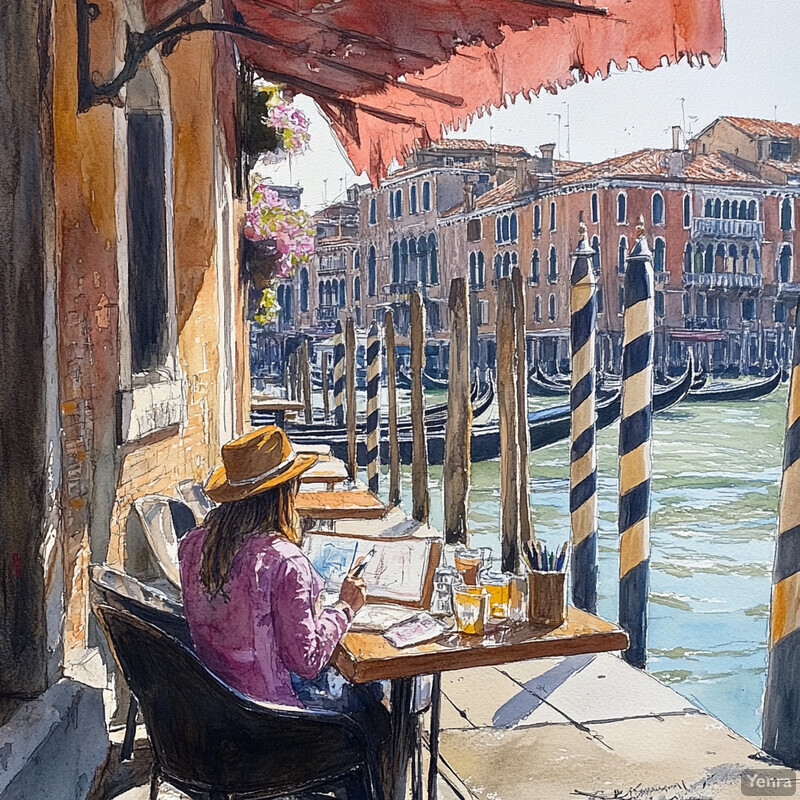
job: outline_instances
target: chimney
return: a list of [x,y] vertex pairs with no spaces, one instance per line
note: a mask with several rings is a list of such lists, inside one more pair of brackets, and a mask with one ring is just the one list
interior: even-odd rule
[[515,187],[517,195],[527,192],[529,189],[529,163],[527,158],[517,158],[515,161]]
[[680,126],[675,125],[671,127],[672,135],[672,150],[677,151],[681,150],[680,142],[682,133],[682,130]]
[[474,210],[475,204],[475,197],[473,184],[466,182],[463,185],[463,203],[464,209],[468,212]]
[[540,146],[539,148],[541,155],[541,172],[554,173],[554,154],[556,146],[555,143],[548,143]]

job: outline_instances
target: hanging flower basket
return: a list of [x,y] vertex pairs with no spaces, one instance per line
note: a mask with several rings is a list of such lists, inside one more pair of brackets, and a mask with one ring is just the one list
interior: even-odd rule
[[279,260],[279,254],[276,241],[272,239],[263,239],[257,241],[244,237],[244,261],[253,286],[260,291],[266,289],[277,275]]

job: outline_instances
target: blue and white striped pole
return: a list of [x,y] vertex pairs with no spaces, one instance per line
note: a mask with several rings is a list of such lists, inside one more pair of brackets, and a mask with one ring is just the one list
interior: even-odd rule
[[624,326],[622,368],[622,408],[619,439],[619,510],[618,527],[620,538],[619,622],[629,635],[629,647],[622,655],[631,665],[643,668],[646,662],[647,607],[649,594],[651,459],[653,373],[654,304],[652,256],[644,233],[644,222],[640,217],[636,240],[627,260],[624,288]]
[[774,560],[769,639],[769,660],[764,705],[762,740],[763,749],[790,767],[800,768],[800,326],[796,322],[792,356],[783,465],[783,474],[779,506],[778,531]]
[[572,595],[575,606],[592,613],[596,612],[598,568],[597,563],[598,498],[597,491],[596,411],[595,348],[597,311],[596,304],[596,282],[592,262],[593,251],[588,241],[586,225],[581,221],[579,243],[573,254],[570,302],[571,350],[572,362],[570,404],[571,408],[570,501],[572,543]]
[[379,420],[380,415],[379,404],[380,358],[380,342],[377,322],[373,321],[368,332],[367,357],[367,418],[366,422],[367,442],[367,462],[368,484],[370,491],[377,493],[379,489],[379,476],[380,454],[379,439],[380,435]]
[[337,426],[344,426],[344,367],[345,351],[341,321],[337,320],[334,331],[334,348],[333,352],[334,364],[334,424]]

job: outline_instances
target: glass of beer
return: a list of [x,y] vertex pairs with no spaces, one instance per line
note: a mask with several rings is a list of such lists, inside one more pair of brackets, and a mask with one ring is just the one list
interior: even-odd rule
[[483,558],[482,553],[478,550],[466,548],[458,548],[455,552],[455,566],[457,570],[461,575],[464,583],[469,586],[478,586],[478,580],[479,572],[483,564]]
[[481,585],[488,592],[489,598],[489,613],[491,617],[506,619],[509,615],[510,585],[510,576],[504,573],[495,571],[486,571],[481,574]]
[[470,635],[483,635],[485,623],[488,617],[489,597],[485,589],[478,587],[465,586],[461,587],[454,587],[453,594],[453,603],[458,632]]

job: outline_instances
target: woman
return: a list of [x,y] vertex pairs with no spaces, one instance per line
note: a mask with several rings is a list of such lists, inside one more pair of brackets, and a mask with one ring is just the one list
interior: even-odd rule
[[214,471],[205,488],[209,498],[220,504],[207,515],[202,526],[188,533],[181,542],[179,552],[184,608],[196,652],[203,662],[226,683],[258,700],[300,707],[314,705],[350,713],[367,723],[375,739],[384,737],[387,715],[374,690],[348,686],[336,694],[331,694],[327,665],[336,646],[365,600],[366,590],[362,579],[348,575],[343,584],[337,604],[321,609],[318,602],[323,582],[299,547],[301,536],[295,501],[300,475],[317,461],[314,455],[296,455],[282,429],[269,425],[222,446],[222,465]]

